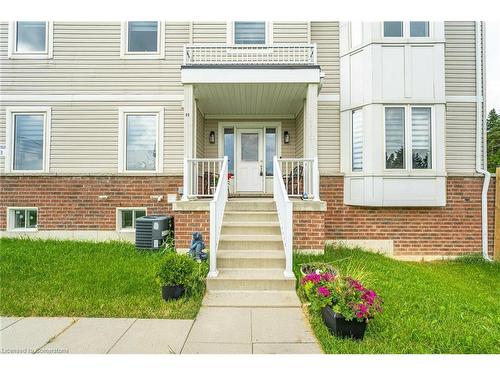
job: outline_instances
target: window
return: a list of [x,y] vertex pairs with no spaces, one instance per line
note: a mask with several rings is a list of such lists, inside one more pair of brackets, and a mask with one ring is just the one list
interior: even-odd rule
[[427,169],[431,168],[431,107],[412,107],[412,169]]
[[414,21],[410,22],[410,36],[413,37],[429,37],[429,22],[425,21],[417,21],[413,22]]
[[389,107],[385,109],[385,147],[386,169],[405,169],[405,109],[402,107]]
[[385,22],[383,23],[384,29],[384,37],[402,37],[403,35],[403,22],[401,21],[388,21],[390,22]]
[[163,109],[156,107],[149,107],[133,108],[120,108],[120,119],[119,168],[119,172],[162,172],[163,156],[162,146],[163,144]]
[[8,208],[8,226],[9,230],[37,230],[37,225],[38,213],[37,208]]
[[259,134],[255,133],[241,133],[241,161],[259,161]]
[[164,58],[164,30],[162,22],[152,21],[131,21],[129,22],[125,22],[122,27],[122,48],[121,52],[122,58],[140,59],[159,58]]
[[37,59],[52,58],[52,23],[43,21],[19,21],[11,23],[9,33],[10,31],[10,36],[9,41],[10,45],[9,50],[9,58],[28,58]]
[[363,119],[362,110],[357,110],[352,112],[352,171],[363,171]]
[[117,230],[121,230],[128,231],[135,230],[135,223],[136,219],[147,215],[147,208],[117,208]]
[[232,128],[224,128],[224,155],[229,157],[228,158],[228,173],[233,173],[234,175],[234,129]]
[[234,44],[266,44],[266,22],[234,22]]
[[266,166],[266,176],[273,176],[273,159],[276,154],[277,146],[277,139],[276,128],[266,128],[265,148],[266,156],[265,154]]
[[5,164],[6,172],[48,172],[49,129],[50,119],[50,108],[42,107],[15,107],[7,108],[6,113],[8,121],[7,128],[7,146]]

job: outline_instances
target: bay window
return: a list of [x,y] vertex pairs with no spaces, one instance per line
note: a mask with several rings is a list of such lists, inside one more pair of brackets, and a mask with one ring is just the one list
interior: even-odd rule
[[352,171],[363,171],[363,121],[362,110],[357,110],[352,112],[352,132],[351,130],[352,138]]
[[412,169],[427,169],[431,168],[431,107],[412,107]]
[[387,107],[385,110],[385,151],[386,169],[405,169],[405,108],[401,107]]

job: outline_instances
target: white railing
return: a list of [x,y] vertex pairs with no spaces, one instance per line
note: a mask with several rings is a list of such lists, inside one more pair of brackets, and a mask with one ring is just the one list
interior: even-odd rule
[[273,162],[273,190],[274,200],[276,204],[277,210],[285,253],[285,267],[284,276],[288,278],[294,277],[292,268],[293,264],[293,256],[292,252],[293,240],[293,204],[289,198],[282,178],[281,177],[281,172],[277,157],[275,155]]
[[223,161],[224,159],[220,158],[212,159],[200,159],[194,158],[192,159],[185,159],[184,170],[184,186],[183,199],[187,199],[195,197],[210,197],[214,196],[216,188],[217,188],[221,173]]
[[317,158],[283,158],[278,160],[285,189],[289,197],[301,197],[305,199],[310,199],[319,200],[319,171]]
[[184,65],[188,66],[199,65],[304,65],[317,65],[316,45],[303,43],[287,44],[257,45],[239,45],[217,44],[207,44],[189,44],[184,46]]
[[215,277],[218,275],[217,264],[217,248],[219,241],[223,219],[225,208],[228,198],[228,158],[226,155],[223,160],[217,185],[213,199],[210,203],[210,268],[208,276],[211,277]]

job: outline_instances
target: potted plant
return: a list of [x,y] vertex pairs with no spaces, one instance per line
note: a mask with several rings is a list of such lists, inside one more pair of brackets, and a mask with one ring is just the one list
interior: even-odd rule
[[373,290],[365,288],[360,281],[354,279],[348,276],[326,276],[313,273],[304,276],[301,282],[306,296],[309,300],[313,309],[321,313],[323,320],[330,332],[339,337],[349,337],[362,340],[369,320],[373,319],[376,315],[382,311],[382,299]]
[[181,297],[184,294],[186,285],[189,285],[195,269],[195,262],[190,257],[172,252],[165,255],[164,262],[157,273],[156,278],[157,282],[162,288],[162,296],[164,300],[177,299]]

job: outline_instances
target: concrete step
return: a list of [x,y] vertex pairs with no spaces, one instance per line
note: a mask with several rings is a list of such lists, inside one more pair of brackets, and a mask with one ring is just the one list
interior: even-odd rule
[[276,211],[227,211],[227,208],[224,213],[224,217],[223,219],[224,223],[235,222],[279,222],[278,216]]
[[229,200],[226,204],[225,211],[276,211],[276,206],[273,200],[264,199],[248,200],[243,199],[241,200]]
[[290,291],[295,291],[295,278],[288,279],[283,276],[283,269],[238,269],[224,268],[219,270],[219,275],[214,278],[207,278],[207,291],[220,290],[262,290],[281,291],[285,290]]
[[301,304],[295,291],[247,291],[237,290],[219,291],[215,290],[207,292],[204,298],[203,303],[204,306],[217,307],[300,307]]
[[236,250],[234,251],[249,250],[284,250],[281,235],[221,235],[218,246],[218,250]]
[[285,268],[285,256],[284,251],[263,250],[265,251],[218,251],[217,256],[217,264],[218,268],[262,268],[260,269],[269,268]]
[[221,235],[257,235],[255,236],[264,235],[281,235],[279,223],[275,222],[245,222],[241,223],[237,222],[223,222],[221,231]]

